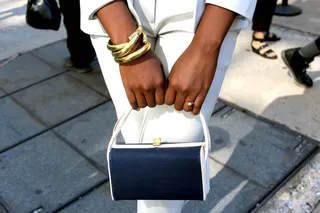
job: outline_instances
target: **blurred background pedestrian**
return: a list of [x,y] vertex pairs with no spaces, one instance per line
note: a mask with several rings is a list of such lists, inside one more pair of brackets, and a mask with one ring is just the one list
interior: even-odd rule
[[311,87],[313,86],[313,82],[309,75],[307,74],[307,70],[306,70],[309,66],[309,64],[313,61],[315,57],[320,55],[320,38],[319,36],[316,40],[307,45],[303,47],[294,48],[285,50],[282,53],[282,58],[285,63],[288,67],[290,72],[289,73],[290,75],[295,81],[299,86]]
[[278,0],[258,0],[253,18],[253,23],[252,27],[253,33],[251,47],[252,45],[252,51],[263,57],[270,59],[277,59],[277,55],[276,54],[269,46],[266,42],[269,41],[279,41],[281,38],[273,33],[269,32],[272,20],[276,5],[277,1]]
[[86,73],[92,71],[91,63],[95,58],[96,54],[91,42],[89,35],[84,33],[80,28],[80,4],[79,0],[60,0],[60,9],[62,14],[64,18],[64,23],[67,33],[67,46],[70,53],[70,57],[65,64],[65,68],[72,71],[82,73]]

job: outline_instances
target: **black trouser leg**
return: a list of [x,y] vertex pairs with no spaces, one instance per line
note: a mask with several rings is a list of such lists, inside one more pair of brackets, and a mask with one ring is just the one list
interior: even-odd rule
[[253,18],[253,22],[252,29],[253,31],[262,32],[269,32],[270,27],[271,25],[272,19],[275,9],[277,1],[278,0],[257,0],[257,4],[255,10],[255,12]]
[[66,28],[67,34],[67,46],[71,56],[72,61],[76,67],[82,67],[90,65],[96,54],[91,42],[90,36],[81,31],[80,26],[80,4],[79,0],[60,0],[60,8],[64,18],[64,24]]

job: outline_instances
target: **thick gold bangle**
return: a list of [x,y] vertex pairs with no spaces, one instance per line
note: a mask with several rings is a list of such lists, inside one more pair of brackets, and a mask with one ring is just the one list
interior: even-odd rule
[[113,51],[112,54],[114,57],[123,57],[127,55],[133,48],[139,39],[140,38],[140,34],[136,34],[127,44],[127,45],[120,50],[118,51]]
[[[107,48],[113,52],[120,52],[120,51],[122,52],[117,54],[122,55],[120,54],[125,55],[122,53],[126,52],[128,53],[132,49],[134,45],[137,41],[142,32],[142,27],[143,26],[139,25],[135,32],[131,35],[127,38],[129,38],[129,42],[124,43],[122,44],[114,45],[111,40],[110,38],[107,45]],[[117,57],[121,57],[119,56],[114,56]],[[130,49],[129,51],[127,50]]]
[[127,44],[128,43],[125,43],[116,45],[115,46],[112,42],[110,38],[107,45],[107,49],[111,51],[118,51],[125,47]]
[[132,61],[140,57],[149,51],[151,47],[151,44],[149,42],[145,42],[147,43],[142,47],[136,51],[132,53],[127,56],[119,58],[114,58],[115,61],[120,64],[124,64]]

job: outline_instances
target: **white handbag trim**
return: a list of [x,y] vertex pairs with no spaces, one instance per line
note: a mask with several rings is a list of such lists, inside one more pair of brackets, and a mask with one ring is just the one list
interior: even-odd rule
[[[204,134],[204,142],[180,142],[164,144],[161,144],[161,146],[155,146],[152,144],[143,144],[139,143],[135,144],[117,144],[117,138],[125,122],[129,116],[133,109],[129,109],[119,118],[114,127],[112,136],[109,143],[107,150],[107,154],[108,168],[110,189],[111,196],[114,201],[114,198],[112,188],[112,180],[110,168],[109,155],[112,148],[137,148],[135,147],[144,148],[163,148],[186,147],[195,147],[200,146],[204,147],[200,149],[200,155],[202,168],[203,196],[204,200],[205,200],[210,189],[210,183],[209,178],[205,177],[209,175],[209,163],[208,159],[209,153],[211,149],[211,142],[209,130],[203,114],[201,112],[199,115],[201,121]],[[145,124],[145,120],[142,126],[144,132]],[[140,134],[140,140],[142,135]]]

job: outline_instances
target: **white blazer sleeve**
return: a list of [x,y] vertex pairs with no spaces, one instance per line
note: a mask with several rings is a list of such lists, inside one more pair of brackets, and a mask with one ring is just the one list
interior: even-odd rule
[[249,20],[252,20],[253,15],[256,5],[256,1],[258,0],[206,0],[207,5],[208,4],[212,4],[232,11],[236,13]]
[[96,18],[95,15],[97,11],[106,5],[114,1],[115,0],[80,0],[81,10],[82,15],[88,19],[91,20]]
[[[103,7],[110,3],[114,1],[115,0],[80,0],[81,18],[81,28],[85,33],[93,35],[100,35],[104,36],[107,35],[100,22],[96,16],[96,12]],[[138,16],[135,10],[131,1],[127,0],[128,8],[138,24],[141,24]]]

